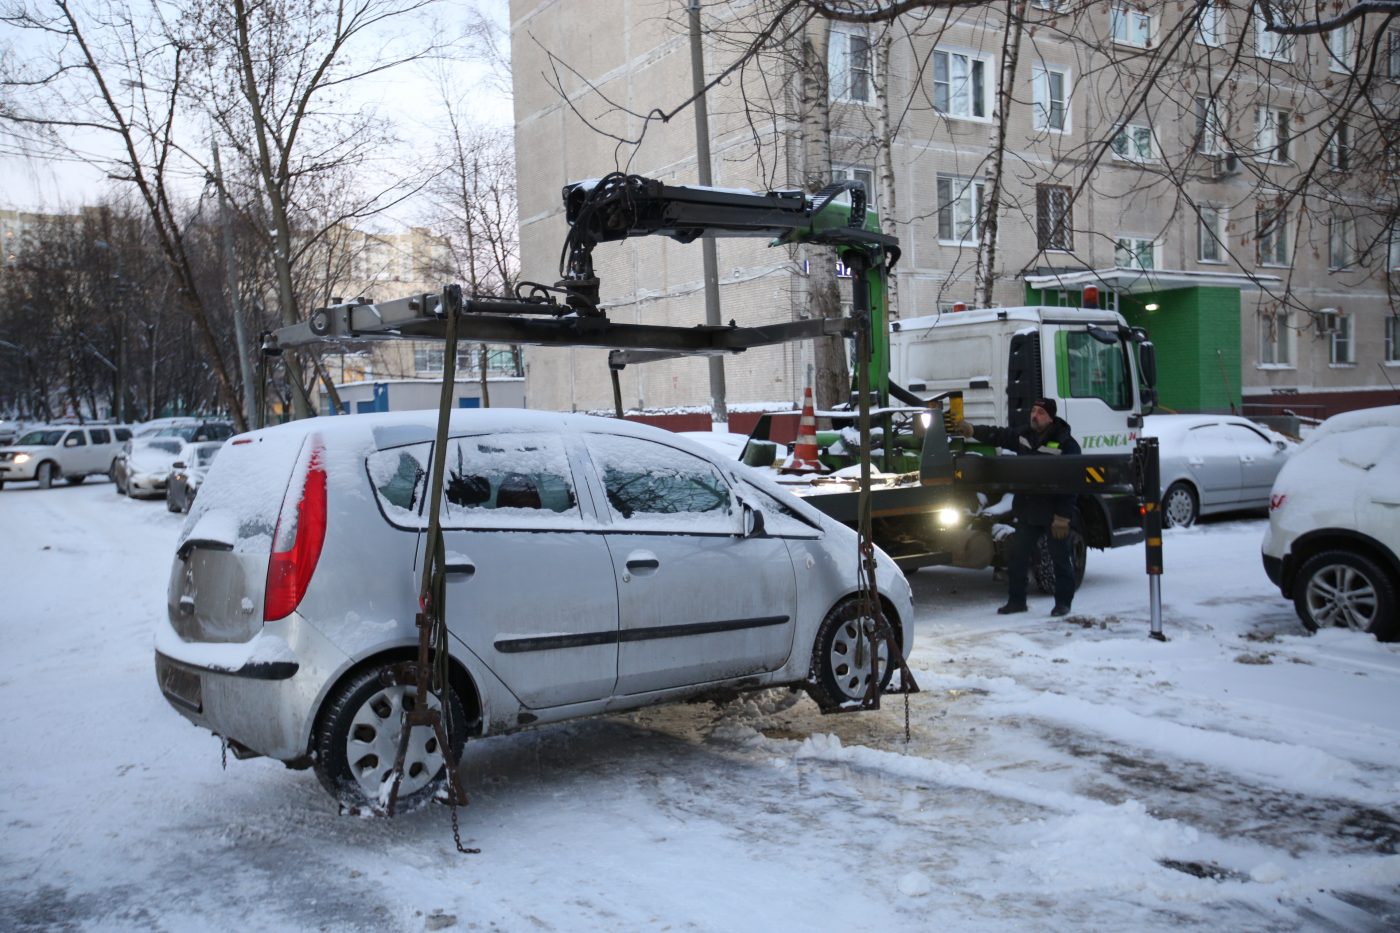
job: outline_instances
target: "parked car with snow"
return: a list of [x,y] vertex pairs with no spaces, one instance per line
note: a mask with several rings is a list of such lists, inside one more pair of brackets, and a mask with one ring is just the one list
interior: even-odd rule
[[172,512],[188,512],[191,505],[216,455],[223,445],[223,441],[202,441],[183,444],[166,480],[166,497],[167,509]]
[[175,437],[187,442],[225,440],[234,435],[233,423],[225,420],[201,419],[188,419],[186,420],[177,420],[158,429],[152,436],[159,437]]
[[148,436],[131,439],[121,450],[111,466],[111,478],[118,494],[136,498],[164,498],[167,480],[173,464],[178,458],[184,443],[177,437]]
[[1166,526],[1191,526],[1203,515],[1268,508],[1271,486],[1296,445],[1283,435],[1242,417],[1227,415],[1152,415],[1145,417],[1141,435],[1159,439],[1163,519]]
[[[441,516],[447,561],[446,612],[450,635],[449,717],[474,736],[685,698],[786,685],[803,685],[826,707],[863,697],[871,674],[857,593],[856,535],[736,461],[654,427],[579,415],[493,409],[453,411]],[[294,766],[313,765],[325,788],[345,802],[376,801],[394,764],[402,710],[416,702],[416,690],[397,667],[415,656],[417,595],[435,412],[406,412],[293,422],[235,437],[219,452],[178,539],[168,593],[168,622],[156,636],[156,677],[168,701],[191,721],[224,737],[238,756],[268,755]],[[882,606],[908,654],[912,614],[911,587],[882,551],[876,559]],[[444,759],[426,727],[411,737],[401,797],[429,794]],[[883,648],[876,661],[883,680],[891,670]]]
[[0,446],[12,445],[24,428],[24,423],[19,421],[7,420],[0,420]]
[[1308,631],[1339,625],[1374,634],[1381,641],[1400,640],[1400,474],[1400,405],[1349,412],[1332,417],[1312,432],[1279,475],[1273,486],[1269,527],[1261,547],[1265,570],[1286,598],[1292,599],[1301,622]]
[[108,473],[124,442],[131,437],[130,428],[123,425],[55,426],[33,427],[20,434],[14,444],[0,451],[0,488],[7,482],[33,480],[42,488],[49,488],[60,476],[69,484],[80,484],[90,475]]

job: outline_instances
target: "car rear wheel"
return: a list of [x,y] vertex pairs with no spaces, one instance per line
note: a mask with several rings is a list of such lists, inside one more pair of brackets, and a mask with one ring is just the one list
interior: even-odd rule
[[[404,713],[415,708],[418,693],[415,685],[394,683],[387,667],[375,667],[360,673],[336,688],[321,715],[316,737],[315,771],[323,786],[346,807],[386,804],[395,766]],[[429,800],[443,778],[446,764],[433,729],[416,725],[410,735],[398,800],[401,807]],[[465,716],[459,699],[449,690],[451,724],[445,722],[456,753],[459,757],[465,742]],[[430,695],[428,701],[433,708],[441,708],[437,697]]]
[[167,511],[174,513],[182,511],[180,507],[176,502],[174,494],[172,490],[168,488],[165,499]]
[[1161,501],[1164,527],[1189,527],[1195,524],[1199,516],[1199,505],[1195,491],[1185,482],[1176,482],[1169,486]]
[[40,464],[36,473],[36,478],[39,488],[44,489],[50,489],[53,483],[55,472],[53,463],[47,461]]
[[[852,598],[840,603],[831,610],[821,624],[815,642],[810,680],[814,698],[823,710],[835,709],[847,703],[863,700],[869,687],[871,675],[871,643],[865,632],[868,616],[862,613],[860,600]],[[889,683],[892,675],[888,646],[883,640],[877,648],[875,666],[881,690]]]
[[1310,632],[1335,626],[1345,626],[1357,631],[1373,633],[1380,641],[1394,641],[1399,635],[1396,618],[1397,609],[1395,585],[1382,568],[1368,557],[1354,552],[1334,550],[1316,554],[1301,566],[1295,584],[1295,608],[1304,627]]

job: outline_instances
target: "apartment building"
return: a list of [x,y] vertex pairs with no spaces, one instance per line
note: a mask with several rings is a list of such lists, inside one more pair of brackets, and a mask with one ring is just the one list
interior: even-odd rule
[[[1162,403],[1172,409],[1319,414],[1395,401],[1400,358],[1393,273],[1400,266],[1395,221],[1400,33],[1365,17],[1330,33],[1286,38],[1267,30],[1250,4],[1126,5],[1035,0],[1018,31],[999,4],[931,10],[902,18],[896,29],[815,21],[791,42],[728,74],[708,95],[714,185],[758,190],[798,187],[814,172],[864,180],[883,214],[891,215],[904,252],[896,270],[897,314],[910,318],[978,303],[978,257],[990,262],[992,304],[1078,304],[1084,285],[1097,285],[1107,303],[1151,330],[1162,362]],[[558,191],[564,182],[621,170],[687,184],[697,178],[694,127],[689,109],[661,121],[691,95],[691,62],[684,3],[655,1],[511,0],[523,278],[553,283],[565,228]],[[704,321],[700,249],[651,238],[600,247],[595,256],[605,304],[614,319],[686,326]],[[808,313],[806,269],[800,251],[743,241],[719,241],[722,316],[749,325],[798,319]],[[602,351],[530,348],[525,362],[532,406],[581,410],[611,408],[611,389]],[[793,404],[806,384],[809,346],[753,350],[726,362],[731,406]],[[621,379],[624,405],[644,410],[705,404],[709,394],[703,360],[630,366]],[[736,60],[768,3],[705,2],[701,16],[706,77],[712,80]],[[801,39],[826,62],[830,164],[814,158],[800,77]],[[995,203],[996,236],[982,235]]]

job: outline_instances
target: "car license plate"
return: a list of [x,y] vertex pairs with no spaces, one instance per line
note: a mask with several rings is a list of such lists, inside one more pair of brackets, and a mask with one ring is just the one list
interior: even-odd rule
[[161,685],[164,694],[172,700],[197,712],[202,712],[202,685],[200,676],[196,673],[179,668],[168,664],[163,672]]

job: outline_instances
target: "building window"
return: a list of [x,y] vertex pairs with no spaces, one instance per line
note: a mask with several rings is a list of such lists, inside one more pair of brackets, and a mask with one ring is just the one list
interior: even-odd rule
[[1279,60],[1292,60],[1292,41],[1291,37],[1268,31],[1266,20],[1261,16],[1256,19],[1256,53],[1258,57]]
[[1259,318],[1259,362],[1261,366],[1290,367],[1292,363],[1292,343],[1293,331],[1289,325],[1290,317],[1288,310],[1280,310],[1272,314],[1261,314]]
[[1198,152],[1208,155],[1220,154],[1224,150],[1223,137],[1223,122],[1220,118],[1218,102],[1214,98],[1202,95],[1196,97],[1194,102],[1195,124],[1195,147]]
[[1117,158],[1135,161],[1148,161],[1156,158],[1152,130],[1150,126],[1138,124],[1128,124],[1118,129],[1111,141],[1112,150]]
[[1333,326],[1330,338],[1330,349],[1329,362],[1333,365],[1354,365],[1354,342],[1352,338],[1352,320],[1351,316],[1339,313],[1335,313]]
[[1354,50],[1353,31],[1350,23],[1346,23],[1333,29],[1327,33],[1327,48],[1329,60],[1329,70],[1333,72],[1348,73],[1354,69]]
[[1327,143],[1327,157],[1329,166],[1335,170],[1344,171],[1350,168],[1351,148],[1351,136],[1349,124],[1340,121],[1335,127],[1334,131]]
[[1121,268],[1150,270],[1155,268],[1155,241],[1149,238],[1126,236],[1118,236],[1115,241],[1115,266]]
[[1219,46],[1223,44],[1224,24],[1223,12],[1217,0],[1211,0],[1201,6],[1197,26],[1197,34],[1196,39],[1199,43],[1211,46]]
[[1289,111],[1262,106],[1256,108],[1256,137],[1255,141],[1256,157],[1261,161],[1284,163],[1289,161],[1291,144],[1289,132],[1291,115]]
[[980,180],[939,175],[937,180],[938,214],[938,236],[940,241],[959,244],[976,243],[980,238],[980,224],[986,183]]
[[1384,50],[1386,58],[1386,74],[1393,79],[1400,80],[1400,28],[1388,30]]
[[[415,372],[419,374],[428,373],[441,374],[443,370],[445,356],[443,346],[439,345],[433,346],[414,346],[414,364]],[[469,347],[458,350],[457,357],[456,374],[460,375],[474,368],[472,351]]]
[[1256,233],[1258,256],[1258,262],[1262,265],[1287,266],[1289,262],[1288,241],[1288,211],[1281,207],[1269,207],[1261,205],[1258,209],[1256,217],[1257,229]]
[[1400,271],[1400,224],[1395,224],[1389,228],[1387,240],[1387,251],[1388,269],[1392,271]]
[[1037,197],[1037,239],[1039,250],[1069,251],[1073,249],[1072,192],[1070,187],[1053,185],[1038,185],[1036,189]]
[[833,25],[830,37],[829,64],[829,78],[832,97],[837,99],[860,102],[871,101],[873,87],[870,40],[864,29],[843,24]]
[[1035,129],[1064,132],[1069,129],[1069,104],[1070,90],[1069,75],[1066,70],[1047,66],[1035,65],[1032,70],[1033,96],[1033,124]]
[[1152,37],[1152,17],[1149,13],[1121,6],[1114,6],[1111,11],[1111,33],[1114,41],[1138,47],[1148,47]]
[[1225,221],[1225,210],[1211,206],[1201,206],[1197,208],[1198,218],[1198,261],[1215,263],[1224,261]]
[[1355,252],[1354,219],[1345,217],[1332,217],[1329,222],[1329,268],[1336,270],[1349,268],[1355,261]]
[[1385,335],[1384,362],[1389,365],[1400,364],[1400,318],[1392,313],[1385,318]]
[[861,182],[865,186],[867,207],[873,209],[878,209],[877,193],[875,187],[873,171],[867,168],[856,166],[834,166],[833,171],[833,179],[838,180],[853,180]]
[[934,106],[936,111],[947,116],[978,119],[986,119],[990,110],[987,76],[990,72],[990,59],[964,53],[935,49],[933,60]]

